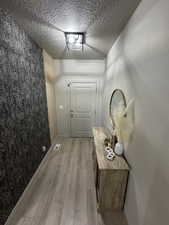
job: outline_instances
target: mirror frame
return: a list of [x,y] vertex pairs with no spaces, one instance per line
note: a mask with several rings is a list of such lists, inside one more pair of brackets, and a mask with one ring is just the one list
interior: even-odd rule
[[123,100],[125,108],[127,107],[126,99],[124,94],[122,90],[120,89],[116,89],[112,92],[109,105],[109,117],[111,121],[113,128],[114,129],[115,128],[115,124],[111,114],[111,106],[113,98],[114,95],[116,91],[119,91],[121,93]]

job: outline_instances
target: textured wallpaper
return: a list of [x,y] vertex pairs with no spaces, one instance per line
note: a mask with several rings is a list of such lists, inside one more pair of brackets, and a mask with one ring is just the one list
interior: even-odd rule
[[42,146],[50,147],[50,140],[48,123],[45,85],[42,53],[41,49],[26,35],[24,31],[19,28],[11,16],[0,8],[0,225],[4,224],[11,211],[15,205],[38,166],[44,156],[42,150]]

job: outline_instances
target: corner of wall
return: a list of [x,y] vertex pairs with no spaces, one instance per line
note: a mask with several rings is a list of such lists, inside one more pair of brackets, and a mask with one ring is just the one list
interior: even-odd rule
[[56,96],[55,85],[57,77],[56,71],[55,70],[56,66],[54,63],[54,59],[43,50],[44,65],[44,69],[46,81],[46,89],[47,97],[48,115],[49,125],[50,131],[50,135],[52,143],[54,142],[57,135],[57,121],[56,102]]

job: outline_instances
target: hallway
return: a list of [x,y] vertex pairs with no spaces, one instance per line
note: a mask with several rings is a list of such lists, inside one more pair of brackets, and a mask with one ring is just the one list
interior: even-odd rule
[[27,193],[18,205],[15,212],[11,216],[9,224],[18,225],[48,225],[46,224],[55,225],[97,225],[97,218],[96,202],[92,164],[92,144],[90,139],[68,139],[63,140],[61,149],[58,152],[51,149],[45,158],[42,166],[36,176],[34,183],[30,185],[29,191]]
[[[169,13],[169,0],[163,0],[64,0],[31,0],[27,1],[17,0],[0,0],[0,140],[0,225],[155,225],[168,225],[169,205],[169,197],[168,193],[169,185],[168,167],[169,151],[169,122],[168,118],[169,110],[168,98],[169,94],[169,40],[169,31],[168,27]],[[107,135],[99,135],[101,132],[92,132],[96,128],[107,129]],[[118,161],[119,157],[129,165],[125,169]],[[59,150],[54,149],[57,142],[62,145]]]
[[62,144],[59,150],[54,150],[54,147],[51,148],[42,162],[34,177],[30,183],[27,189],[21,198],[7,221],[6,225],[57,225],[127,225],[124,215],[121,212],[107,213],[101,216],[97,211],[96,193],[95,191],[93,167],[92,155],[93,147],[92,139],[86,138],[57,138],[57,143],[63,143]]

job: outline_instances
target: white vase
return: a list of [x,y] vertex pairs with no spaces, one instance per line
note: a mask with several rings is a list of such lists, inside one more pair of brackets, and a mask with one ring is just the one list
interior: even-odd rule
[[116,143],[114,151],[118,156],[119,154],[119,156],[123,154],[124,151],[123,144],[118,142],[119,143]]

